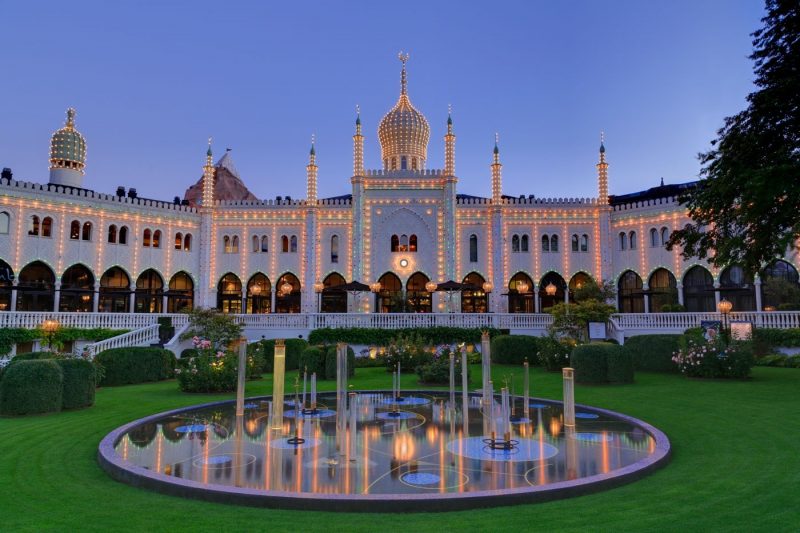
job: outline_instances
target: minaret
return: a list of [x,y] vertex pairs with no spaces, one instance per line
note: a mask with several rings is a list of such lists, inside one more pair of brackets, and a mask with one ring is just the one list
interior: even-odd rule
[[492,172],[492,203],[499,204],[502,198],[502,165],[500,162],[498,142],[499,142],[499,135],[495,133],[495,144],[493,152],[493,162],[491,166]]
[[309,156],[309,163],[306,168],[307,170],[307,202],[310,204],[316,204],[317,198],[317,171],[318,167],[315,163],[316,156],[315,155],[315,142],[313,134]]
[[360,110],[359,106],[356,106],[357,116],[355,124],[356,126],[356,132],[353,137],[354,149],[354,153],[353,172],[354,176],[363,176],[364,172],[363,158],[364,148],[364,139],[362,132],[360,117]]
[[86,144],[84,138],[75,128],[75,109],[69,108],[67,112],[67,119],[64,127],[53,133],[50,146],[50,171],[49,182],[53,184],[77,187],[82,187],[86,156]]
[[596,165],[598,173],[598,203],[601,205],[608,205],[608,164],[605,158],[604,135],[601,131],[601,142],[599,150],[599,163]]
[[451,116],[451,107],[448,105],[447,133],[444,138],[445,142],[445,167],[444,171],[446,176],[455,176],[455,143],[456,137],[453,132],[453,122]]
[[200,209],[201,218],[200,223],[200,266],[200,281],[196,297],[198,307],[216,307],[216,303],[214,291],[216,278],[215,265],[215,246],[213,221],[214,203],[214,169],[211,145],[210,137],[206,157],[206,162],[203,168],[203,180],[202,197]]

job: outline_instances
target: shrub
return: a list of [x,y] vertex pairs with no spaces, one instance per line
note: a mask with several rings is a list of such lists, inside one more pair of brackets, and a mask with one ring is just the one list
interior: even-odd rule
[[[337,349],[336,345],[326,347],[325,358],[325,379],[336,379],[337,363]],[[347,348],[347,361],[348,377],[353,377],[355,374],[355,355],[353,350],[349,345]],[[320,376],[318,373],[318,379]]]
[[788,363],[789,358],[785,355],[781,354],[768,354],[756,359],[755,364],[756,366],[779,367],[786,367]]
[[385,360],[388,372],[393,372],[399,363],[401,370],[413,371],[418,366],[426,364],[430,362],[433,356],[431,352],[425,349],[424,340],[418,335],[413,333],[409,334],[401,334],[393,338],[387,349],[387,353]]
[[[389,346],[395,337],[415,335],[426,345],[432,345],[449,344],[465,342],[472,343],[480,343],[483,328],[428,327],[430,328],[421,328],[377,329],[369,328],[323,328],[312,331],[309,336],[309,344],[330,344],[340,342],[345,342],[351,344],[366,345]],[[492,328],[485,328],[489,333],[491,337],[502,334],[500,330]]]
[[[286,370],[295,370],[299,368],[300,357],[303,352],[310,344],[304,339],[285,339],[285,364]],[[263,364],[263,372],[273,372],[274,353],[275,339],[264,339],[255,344],[261,344],[264,361]]]
[[107,350],[100,353],[95,357],[96,363],[102,365],[105,371],[105,377],[100,381],[100,386],[111,386],[164,380],[172,377],[176,363],[173,353],[167,349],[148,347],[128,347]]
[[76,409],[90,406],[94,404],[96,384],[96,372],[95,367],[90,361],[76,358],[59,358],[54,360],[61,368],[63,375],[63,382],[62,405],[62,409]]
[[[236,389],[237,383],[239,357],[237,352],[230,351],[224,352],[211,349],[201,349],[198,356],[189,358],[185,367],[175,369],[175,373],[181,392],[231,392]],[[255,361],[253,357],[248,356],[246,367],[246,379],[251,379],[255,376],[259,375],[256,369]]]
[[299,362],[299,368],[301,375],[304,370],[308,372],[309,377],[316,372],[318,379],[324,379],[325,373],[325,359],[326,347],[322,346],[308,346],[301,354]]
[[735,378],[742,379],[748,377],[755,362],[752,350],[748,343],[738,342],[733,342],[726,346],[721,342],[702,342],[698,343],[692,340],[688,340],[686,346],[681,348],[672,358],[682,373],[690,377],[709,378]]
[[29,360],[49,359],[53,359],[56,355],[56,353],[51,351],[41,351],[37,352],[30,352],[18,354],[11,359],[12,362],[19,362]]
[[574,370],[575,381],[579,383],[606,383],[608,380],[608,359],[607,355],[610,347],[619,348],[618,346],[608,344],[596,343],[577,345],[571,353],[571,365]]
[[52,412],[59,411],[62,406],[63,382],[63,372],[57,363],[52,360],[30,360],[20,362],[8,368],[0,382],[0,414],[11,415],[17,415]]
[[491,355],[492,362],[503,364],[522,364],[526,359],[534,365],[537,361],[538,343],[536,337],[524,335],[499,335],[491,340]]
[[634,366],[632,354],[628,351],[617,345],[608,345],[607,354],[607,380],[611,383],[632,383],[634,380]]
[[678,370],[672,360],[673,355],[680,347],[680,335],[655,334],[635,336],[626,339],[624,348],[632,357],[633,365],[636,370],[659,372],[677,372]]
[[561,340],[552,334],[544,337],[540,337],[537,341],[538,346],[537,359],[534,364],[538,363],[548,371],[559,371],[563,368],[569,365],[569,358],[571,350],[575,345],[574,341],[568,340]]
[[192,357],[196,357],[199,353],[198,349],[194,348],[189,348],[182,350],[180,357],[181,360],[187,359]]
[[[444,345],[441,349],[437,350],[430,361],[424,364],[417,366],[415,370],[419,378],[419,383],[424,384],[449,385],[450,375],[450,347]],[[454,367],[456,380],[460,385],[461,375],[461,357],[460,350],[454,350]],[[469,380],[469,367],[467,370]]]

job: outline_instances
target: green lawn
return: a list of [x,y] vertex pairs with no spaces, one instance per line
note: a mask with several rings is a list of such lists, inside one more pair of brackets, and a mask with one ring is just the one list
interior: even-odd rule
[[[98,389],[96,405],[88,410],[19,418],[0,418],[0,531],[87,531],[91,530],[166,531],[403,531],[520,531],[543,530],[584,531],[797,531],[800,527],[800,373],[798,369],[755,368],[751,382],[699,381],[671,375],[637,374],[634,386],[577,386],[576,401],[626,413],[654,424],[669,435],[673,448],[673,460],[667,467],[638,482],[597,494],[549,503],[440,514],[354,514],[283,511],[212,504],[161,495],[123,485],[108,478],[95,462],[96,447],[104,434],[128,421],[164,410],[232,396],[180,394],[175,382]],[[560,399],[560,375],[532,370],[533,395]],[[389,388],[391,378],[381,369],[358,369],[354,388]],[[269,394],[271,375],[248,385],[248,395]],[[494,369],[495,384],[512,371],[521,382],[520,369],[499,366]],[[480,368],[473,365],[471,385],[479,386]],[[415,375],[404,377],[404,387],[415,387]],[[333,388],[334,382],[322,382],[324,387]]]

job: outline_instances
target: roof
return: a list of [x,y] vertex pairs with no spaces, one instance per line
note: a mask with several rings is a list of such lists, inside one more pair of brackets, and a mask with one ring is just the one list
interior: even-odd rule
[[678,184],[661,185],[642,191],[620,195],[609,195],[609,202],[612,206],[622,204],[668,197],[675,197],[687,192],[699,185],[700,181],[692,181]]

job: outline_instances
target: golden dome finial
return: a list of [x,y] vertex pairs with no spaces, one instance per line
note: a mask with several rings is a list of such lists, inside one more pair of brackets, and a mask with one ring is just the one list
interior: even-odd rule
[[409,58],[409,54],[401,51],[398,54],[398,59],[402,62],[401,81],[401,94],[403,95],[407,94],[407,85],[406,64]]
[[74,129],[74,118],[75,120],[76,110],[71,107],[67,109],[67,120],[65,124],[65,127],[69,129]]

